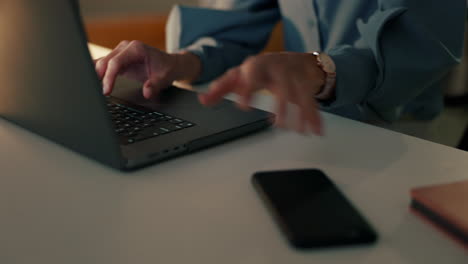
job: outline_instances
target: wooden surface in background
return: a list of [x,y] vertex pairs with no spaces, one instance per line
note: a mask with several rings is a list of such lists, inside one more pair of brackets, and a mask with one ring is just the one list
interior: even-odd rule
[[[162,50],[165,50],[165,26],[167,18],[167,15],[163,14],[157,14],[153,15],[143,15],[123,17],[115,17],[86,19],[86,29],[88,36],[88,40],[93,43],[106,47],[111,48],[115,47],[121,40],[139,40],[147,44]],[[284,50],[281,24],[278,24],[275,28],[265,50],[269,52],[282,51]]]
[[165,50],[165,27],[167,16],[165,15],[145,15],[141,16],[117,17],[86,19],[86,29],[88,36],[88,41],[109,48],[114,48],[121,40],[139,40],[149,45]]
[[270,37],[270,39],[264,51],[265,52],[277,52],[284,51],[283,29],[282,23],[278,23],[275,27]]

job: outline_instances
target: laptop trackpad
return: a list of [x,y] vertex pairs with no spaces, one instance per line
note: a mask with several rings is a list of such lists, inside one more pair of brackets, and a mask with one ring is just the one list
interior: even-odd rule
[[[120,76],[117,80],[112,96],[119,98],[126,101],[152,109],[156,111],[159,110],[163,112],[170,112],[174,114],[178,112],[185,113],[189,110],[200,110],[201,106],[198,100],[196,92],[183,89],[172,86],[160,92],[155,98],[149,99],[144,98],[142,92],[142,84]],[[210,110],[215,110],[223,108],[223,102]]]

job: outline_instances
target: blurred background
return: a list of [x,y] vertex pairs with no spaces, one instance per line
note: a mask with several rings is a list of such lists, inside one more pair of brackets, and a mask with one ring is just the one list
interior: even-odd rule
[[[163,50],[165,50],[165,26],[168,15],[171,9],[175,4],[197,6],[222,8],[224,1],[206,0],[100,0],[79,0],[81,10],[86,26],[89,41],[96,44],[110,48],[114,47],[122,40],[139,40],[145,43]],[[267,47],[266,50],[270,52],[283,50],[283,46],[281,29],[281,25],[278,25],[275,30]]]
[[111,48],[118,44],[122,39],[131,40],[136,39],[164,50],[164,29],[167,16],[172,7],[175,3],[187,5],[198,5],[203,1],[195,0],[182,0],[178,1],[170,0],[79,0],[82,14],[86,25],[89,41],[99,45]]
[[146,13],[156,13],[163,14],[167,13],[170,9],[176,2],[180,4],[191,5],[198,5],[198,3],[204,1],[194,0],[182,0],[178,1],[170,0],[79,0],[82,10],[84,16],[89,17],[96,17],[109,16],[133,13],[133,14]]

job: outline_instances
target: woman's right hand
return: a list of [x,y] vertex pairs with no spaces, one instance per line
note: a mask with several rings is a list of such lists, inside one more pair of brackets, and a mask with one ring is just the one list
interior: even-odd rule
[[162,90],[170,86],[176,80],[181,81],[192,82],[197,79],[201,71],[201,60],[195,55],[188,52],[176,54],[169,54],[144,44],[139,41],[122,41],[115,49],[106,56],[95,61],[95,65],[97,73],[103,84],[103,93],[107,95],[111,94],[117,76],[122,75],[128,78],[139,81],[143,84],[143,94],[145,98],[151,98],[155,96]]

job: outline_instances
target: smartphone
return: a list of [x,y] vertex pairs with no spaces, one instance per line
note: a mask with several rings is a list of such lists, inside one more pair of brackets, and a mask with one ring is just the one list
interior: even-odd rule
[[323,172],[317,169],[303,169],[301,170],[269,171],[255,173],[252,178],[254,186],[264,200],[286,237],[293,246],[300,249],[374,243],[377,239],[377,234],[371,226]]

